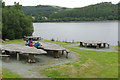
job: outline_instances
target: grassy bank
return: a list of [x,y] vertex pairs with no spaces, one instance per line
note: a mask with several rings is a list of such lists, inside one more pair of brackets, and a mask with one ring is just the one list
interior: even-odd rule
[[[117,78],[118,76],[118,53],[116,52],[109,52],[95,51],[91,51],[78,49],[66,46],[66,45],[70,44],[74,44],[76,43],[62,42],[58,42],[46,40],[42,41],[43,42],[48,42],[55,43],[64,47],[70,51],[72,53],[77,55],[78,57],[78,58],[75,62],[63,64],[62,65],[58,65],[56,66],[43,69],[37,69],[44,74],[49,77],[56,78]],[[11,40],[10,42],[4,43],[2,44],[11,44],[11,43],[24,45],[25,42],[20,39],[18,40]],[[3,71],[3,75],[5,75],[5,76],[2,77],[8,77],[10,76],[5,74],[7,74],[9,73],[5,71],[7,70]],[[17,76],[14,74],[13,74],[13,75]]]
[[65,45],[72,44],[76,44],[80,42],[67,42],[55,41],[45,40],[41,42],[48,42],[53,43],[64,46]]
[[113,52],[109,52],[93,51],[89,51],[77,49],[75,48],[67,47],[63,46],[66,48],[71,51],[71,52],[76,54],[78,55],[78,59],[74,62],[73,63],[69,63],[62,65],[57,66],[48,68],[41,70],[43,73],[50,77],[55,78],[113,78],[118,77],[118,65],[117,67],[118,61],[118,53]]
[[[0,44],[6,45],[7,44],[16,44],[25,45],[25,41],[24,41],[21,39],[18,39],[14,40],[10,40],[9,42],[1,43]],[[47,42],[54,43],[60,45],[62,45],[75,44],[79,42],[72,42],[74,43],[68,42],[64,42],[56,41],[44,40],[40,42]]]
[[78,49],[66,46],[65,45],[69,44],[73,44],[71,43],[57,42],[47,41],[50,42],[58,44],[62,44],[62,46],[69,50],[72,53],[76,54],[78,57],[78,58],[75,62],[71,63],[69,63],[62,65],[55,66],[40,70],[40,71],[44,72],[42,73],[48,76],[48,77],[57,78],[117,78],[118,76],[118,53],[116,52],[109,52],[95,51],[91,51]]
[[2,43],[0,43],[4,45],[9,44],[16,44],[25,45],[25,42],[21,39],[17,39],[15,40],[11,40],[8,42]]
[[23,78],[21,76],[15,73],[11,72],[7,69],[2,69],[2,78]]

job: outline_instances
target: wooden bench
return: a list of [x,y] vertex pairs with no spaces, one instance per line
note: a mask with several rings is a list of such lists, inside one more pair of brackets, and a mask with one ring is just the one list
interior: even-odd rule
[[[2,49],[4,49],[6,55],[7,51],[9,54],[15,53],[13,54],[17,54],[17,60],[19,61],[20,60],[20,56],[18,55],[23,54],[28,54],[29,55],[28,62],[35,62],[34,55],[46,54],[47,52],[41,49],[39,49],[39,50],[34,47],[23,46],[18,44],[7,44],[9,45],[4,45],[3,44]],[[2,56],[3,56],[3,55],[2,54]]]
[[[82,46],[86,47],[96,47],[98,49],[102,47],[103,47],[104,49],[107,45],[109,49],[109,44],[101,41],[89,40],[87,41],[82,41],[80,42],[80,46],[84,47]],[[94,45],[95,46],[93,46],[93,45]],[[103,45],[104,46],[102,46],[102,45]]]
[[68,51],[64,48],[59,45],[53,43],[45,42],[40,42],[42,46],[38,46],[38,49],[42,49],[46,51],[53,51],[54,53],[54,58],[59,58],[59,51],[62,51],[62,55],[63,55],[65,50],[66,54],[66,58],[68,58],[68,55],[69,51]]
[[0,54],[0,57],[6,57],[6,60],[8,63],[10,55],[4,55]]
[[62,54],[63,56],[64,52],[65,51],[66,55],[66,58],[68,58],[68,53],[71,53],[67,50],[64,50],[63,49]]

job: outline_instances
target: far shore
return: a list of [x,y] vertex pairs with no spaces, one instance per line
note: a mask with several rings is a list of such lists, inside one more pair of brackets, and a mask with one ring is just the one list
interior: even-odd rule
[[104,20],[102,21],[66,21],[54,22],[32,22],[35,23],[78,23],[91,22],[118,22],[118,20]]

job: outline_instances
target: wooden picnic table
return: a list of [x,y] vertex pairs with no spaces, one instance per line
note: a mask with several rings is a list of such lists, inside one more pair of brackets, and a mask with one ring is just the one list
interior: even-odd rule
[[104,48],[105,48],[107,44],[109,48],[109,44],[105,42],[93,40],[88,40],[86,41],[80,41],[80,46],[84,46],[87,47],[88,45],[92,46],[92,45],[96,46],[96,47],[98,50],[101,46],[102,44]]
[[[59,51],[62,51],[62,56],[65,50],[66,52],[66,49],[56,44],[47,42],[40,42],[42,46],[38,46],[39,49],[43,49],[47,51],[54,51],[54,56],[55,58],[59,58]],[[68,58],[68,52],[67,50],[66,58]]]
[[40,40],[42,38],[40,37],[39,37],[35,36],[37,37],[33,36],[24,36],[23,39],[26,40],[30,40],[30,39],[34,41]]
[[1,58],[6,57],[6,62],[10,61],[9,60],[10,55],[6,55],[5,53],[5,55],[1,54],[0,55]]
[[10,44],[6,45],[2,45],[1,51],[2,50],[6,51],[4,52],[8,52],[13,53],[11,52],[17,53],[17,59],[19,62],[19,55],[22,54],[29,54],[28,61],[29,62],[35,62],[34,55],[35,55],[39,54],[37,55],[42,54],[46,54],[47,52],[41,49],[38,49],[34,47],[24,46],[16,44]]

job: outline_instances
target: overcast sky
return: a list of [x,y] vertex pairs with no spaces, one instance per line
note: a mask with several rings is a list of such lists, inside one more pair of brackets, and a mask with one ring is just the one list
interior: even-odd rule
[[43,5],[54,5],[59,6],[72,8],[75,7],[83,7],[89,5],[98,3],[103,2],[113,2],[111,3],[115,4],[119,2],[119,0],[3,0],[6,4],[7,5],[13,5],[15,1],[16,2],[19,2],[21,5],[26,6],[30,6]]

